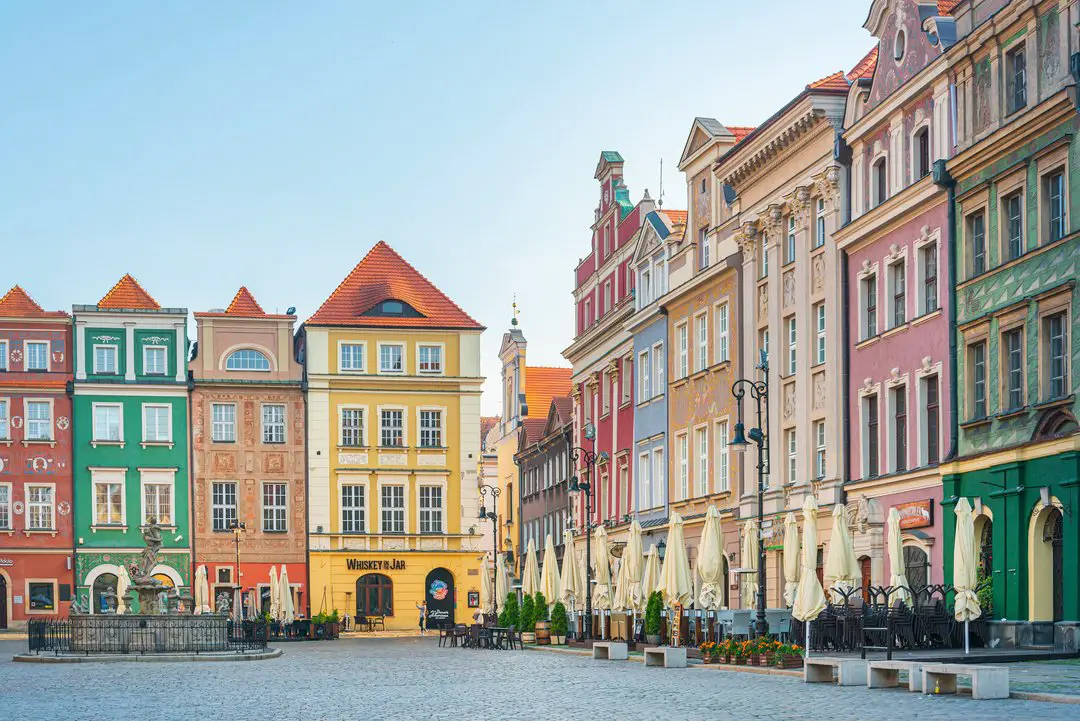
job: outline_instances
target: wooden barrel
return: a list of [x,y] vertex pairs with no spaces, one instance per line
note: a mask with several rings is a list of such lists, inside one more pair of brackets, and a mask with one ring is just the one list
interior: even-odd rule
[[548,645],[551,643],[550,636],[550,621],[544,620],[536,621],[535,629],[536,645]]

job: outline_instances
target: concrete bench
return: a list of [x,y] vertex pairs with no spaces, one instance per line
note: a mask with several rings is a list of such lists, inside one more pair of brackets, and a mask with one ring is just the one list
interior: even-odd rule
[[867,686],[867,661],[860,659],[855,659],[824,657],[810,657],[804,659],[804,683],[832,683],[834,679],[833,670],[836,669],[836,681],[839,686]]
[[967,676],[971,678],[972,694],[973,699],[1002,699],[1010,697],[1009,667],[989,665],[937,664],[924,664],[923,669],[923,691],[927,694],[956,694],[958,676]]
[[685,647],[662,647],[644,648],[644,661],[646,667],[653,666],[668,668],[687,668],[687,653]]
[[922,692],[922,671],[925,664],[920,662],[893,660],[889,661],[883,660],[869,661],[869,671],[867,681],[868,688],[891,688],[899,686],[899,671],[906,671],[908,675],[908,690],[912,692]]
[[594,642],[592,647],[593,659],[608,660],[628,660],[628,648],[626,643],[618,642]]

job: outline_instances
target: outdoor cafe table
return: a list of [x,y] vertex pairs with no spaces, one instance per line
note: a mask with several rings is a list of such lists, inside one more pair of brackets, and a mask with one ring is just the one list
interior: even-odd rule
[[480,630],[480,644],[485,648],[499,650],[505,650],[507,647],[508,636],[511,629],[503,627],[482,627]]

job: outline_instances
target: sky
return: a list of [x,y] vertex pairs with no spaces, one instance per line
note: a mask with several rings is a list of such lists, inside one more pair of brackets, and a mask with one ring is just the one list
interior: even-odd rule
[[483,342],[484,414],[500,413],[498,348],[516,296],[531,365],[566,365],[561,354],[573,338],[573,268],[588,249],[599,186],[592,177],[601,150],[619,150],[632,200],[658,193],[662,158],[665,208],[685,208],[685,181],[675,167],[695,115],[734,125],[758,125],[816,78],[853,67],[875,42],[863,28],[870,0],[738,2],[398,2],[121,2],[102,0],[92,3],[4,3],[0,11],[0,295],[17,282],[49,311],[97,301],[127,271],[163,305],[201,310],[224,306],[244,284],[270,313],[292,307],[306,320],[374,244],[384,239],[486,328]]

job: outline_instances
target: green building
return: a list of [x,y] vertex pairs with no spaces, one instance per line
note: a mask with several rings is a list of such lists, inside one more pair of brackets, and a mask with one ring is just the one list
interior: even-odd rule
[[121,567],[130,567],[145,546],[140,529],[153,517],[163,529],[163,549],[153,575],[166,586],[190,589],[192,538],[190,508],[186,308],[162,308],[130,275],[126,275],[95,305],[73,306],[75,328],[74,433],[73,473],[74,491],[75,579],[77,599],[97,612],[102,610],[102,595],[117,584]]
[[1080,577],[1076,558],[1080,542],[1080,444],[1076,371],[1080,356],[1075,323],[1080,304],[1077,282],[1080,277],[1080,126],[1069,72],[1069,24],[1053,3],[1033,11],[1030,4],[1015,2],[1002,9],[993,22],[976,28],[951,59],[957,97],[957,153],[947,166],[955,185],[956,351],[957,446],[951,463],[942,464],[945,578],[952,581],[955,503],[964,496],[974,505],[981,577],[992,582],[980,599],[991,607],[990,637],[1005,647],[1053,644],[1062,650],[1076,650],[1080,628]]

